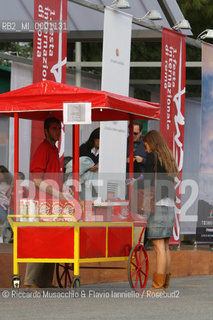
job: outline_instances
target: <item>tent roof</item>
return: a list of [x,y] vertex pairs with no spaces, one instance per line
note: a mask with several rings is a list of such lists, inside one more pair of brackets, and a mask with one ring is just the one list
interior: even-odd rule
[[[110,6],[114,0],[91,0],[87,1],[83,0],[68,0],[68,39],[72,41],[97,40],[97,39],[102,40],[103,34],[103,13],[85,6],[84,3],[100,6]],[[0,34],[1,40],[8,41],[32,41],[33,37],[32,27],[29,31],[22,27],[28,23],[33,27],[34,7],[34,0],[1,0],[0,18],[1,22],[12,22],[12,28],[0,26]],[[141,18],[146,14],[148,10],[154,9],[159,11],[162,17],[162,20],[149,21],[150,26],[161,26],[170,28],[178,21],[184,18],[176,0],[129,0],[131,7],[130,9],[119,9],[119,11],[123,11],[136,17]],[[132,30],[133,28],[132,38],[146,39],[161,38],[161,34],[134,24],[133,23]],[[191,31],[187,30],[182,30],[178,31],[187,35],[192,35]]]
[[92,120],[95,121],[118,120],[141,119],[159,119],[160,113],[160,108],[158,103],[153,103],[144,101],[107,92],[71,86],[50,81],[42,81],[23,88],[0,94],[0,115],[13,116],[15,112],[19,113],[19,117],[22,118],[38,120],[43,120],[49,116],[55,116],[62,120],[63,116],[63,102],[91,102],[92,106]]

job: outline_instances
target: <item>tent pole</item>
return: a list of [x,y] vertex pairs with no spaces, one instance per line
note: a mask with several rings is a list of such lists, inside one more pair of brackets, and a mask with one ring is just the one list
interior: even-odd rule
[[17,214],[17,207],[18,199],[17,194],[18,194],[17,190],[18,188],[17,184],[19,168],[19,116],[17,112],[15,113],[14,114],[14,135],[15,133],[14,142],[14,214]]
[[[133,119],[132,116],[130,120],[129,131],[129,178],[132,179],[133,177],[134,166],[133,165]],[[129,186],[129,199],[131,196],[131,183]]]
[[[76,42],[75,45],[75,62],[80,63],[81,63],[81,42]],[[75,72],[75,86],[80,87],[81,87],[81,67],[77,66],[76,65]]]
[[79,139],[79,125],[73,125],[73,175],[75,183],[74,184],[74,196],[76,200],[79,200]]

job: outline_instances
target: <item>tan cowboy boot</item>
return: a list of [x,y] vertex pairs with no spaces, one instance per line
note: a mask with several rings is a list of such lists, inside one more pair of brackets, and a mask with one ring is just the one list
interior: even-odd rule
[[167,273],[169,274],[166,274],[164,285],[163,287],[167,289],[168,289],[170,283],[171,273]]
[[165,279],[165,274],[161,274],[155,273],[153,275],[152,285],[151,288],[143,292],[142,294],[146,296],[153,295],[155,293],[165,293],[164,287]]
[[165,274],[161,274],[155,273],[153,275],[152,285],[150,289],[163,289],[165,281]]

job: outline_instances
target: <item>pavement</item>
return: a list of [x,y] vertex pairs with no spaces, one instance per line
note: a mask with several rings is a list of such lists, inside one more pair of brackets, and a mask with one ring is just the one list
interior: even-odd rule
[[[76,290],[66,289],[51,289],[47,290],[43,289],[26,290],[22,289],[17,290],[13,289],[0,289],[0,319],[23,319],[39,320],[44,319],[70,319],[74,320],[91,319],[95,320],[110,319],[125,319],[132,320],[136,319],[155,320],[180,320],[184,319],[191,320],[208,320],[213,319],[213,274],[206,276],[201,276],[178,278],[171,279],[171,284],[170,291],[164,296],[160,294],[145,296],[136,293],[129,287],[129,283],[125,282],[119,283],[108,283],[93,285],[85,285]],[[152,284],[149,280],[147,288]]]

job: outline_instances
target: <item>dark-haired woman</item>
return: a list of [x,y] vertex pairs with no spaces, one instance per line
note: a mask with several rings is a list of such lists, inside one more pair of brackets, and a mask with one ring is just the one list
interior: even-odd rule
[[[100,128],[96,128],[96,129],[92,131],[88,140],[80,146],[80,152],[79,150],[80,155],[79,162],[79,174],[80,178],[79,180],[80,186],[79,184],[80,196],[79,194],[81,200],[91,200],[95,197],[97,197],[97,186],[96,182],[98,178],[98,170],[99,152],[99,148]],[[65,183],[69,187],[73,185],[72,174],[72,170],[73,162],[72,160],[67,163],[66,168],[66,173],[67,179]]]
[[85,156],[91,158],[94,163],[94,167],[93,165],[89,170],[90,171],[98,171],[99,152],[99,148],[100,132],[100,128],[96,128],[96,129],[92,131],[88,140],[80,146],[80,157],[81,157]]

